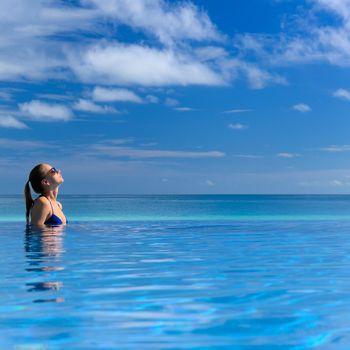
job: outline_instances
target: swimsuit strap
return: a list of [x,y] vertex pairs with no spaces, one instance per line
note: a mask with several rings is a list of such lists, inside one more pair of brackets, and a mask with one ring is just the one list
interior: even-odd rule
[[54,210],[51,202],[49,198],[46,197],[49,201],[52,211],[52,215],[54,215]]
[[40,196],[44,196],[49,202],[51,207],[52,213],[53,216],[54,214],[54,212],[52,204],[49,198],[43,195]]

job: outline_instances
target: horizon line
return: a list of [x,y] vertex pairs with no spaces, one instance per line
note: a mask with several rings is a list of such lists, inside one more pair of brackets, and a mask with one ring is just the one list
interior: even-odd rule
[[[58,196],[327,196],[331,195],[334,196],[350,196],[350,193],[346,193],[342,194],[343,193],[240,193],[202,193],[198,194],[184,193],[163,193],[159,194],[155,193],[151,194],[136,193],[132,194],[110,193],[112,194],[100,193],[75,193],[77,194],[69,193],[62,193]],[[23,196],[23,193],[1,194],[0,192],[0,196]]]

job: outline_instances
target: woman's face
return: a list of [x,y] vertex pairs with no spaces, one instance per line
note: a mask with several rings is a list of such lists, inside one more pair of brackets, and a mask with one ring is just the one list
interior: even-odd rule
[[45,178],[42,180],[45,180],[46,178],[48,185],[49,183],[50,187],[56,187],[62,183],[63,183],[64,179],[63,178],[60,170],[54,167],[53,167],[49,164],[43,164],[42,169],[45,175]]

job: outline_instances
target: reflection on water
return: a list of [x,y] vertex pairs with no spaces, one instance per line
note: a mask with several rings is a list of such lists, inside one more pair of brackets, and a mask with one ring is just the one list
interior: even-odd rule
[[[26,259],[28,266],[26,269],[30,274],[30,278],[31,282],[26,283],[28,293],[29,292],[55,292],[55,293],[63,288],[63,283],[56,280],[56,273],[65,269],[61,266],[63,253],[64,253],[63,242],[65,230],[65,226],[33,226],[27,225],[25,232],[25,239],[24,244],[26,255]],[[50,297],[32,300],[35,302],[62,302],[65,300],[61,297],[52,297],[52,293],[50,293]]]

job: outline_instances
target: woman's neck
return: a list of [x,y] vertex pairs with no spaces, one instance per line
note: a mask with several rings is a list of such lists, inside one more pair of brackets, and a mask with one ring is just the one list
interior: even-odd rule
[[41,194],[53,201],[55,201],[57,197],[58,191],[58,189],[55,189],[55,190],[44,192]]

